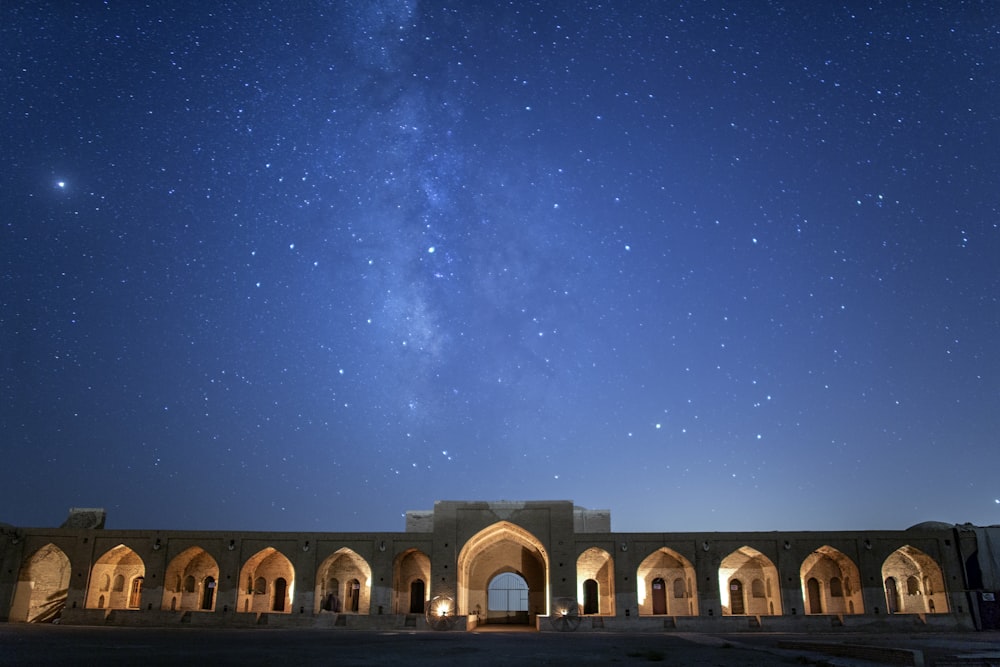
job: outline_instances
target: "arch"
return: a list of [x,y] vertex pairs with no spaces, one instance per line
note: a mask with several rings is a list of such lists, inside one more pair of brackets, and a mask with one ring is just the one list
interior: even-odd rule
[[[805,612],[807,614],[844,614],[863,613],[864,608],[860,583],[861,579],[859,569],[853,560],[837,549],[825,544],[814,551],[804,559],[800,568],[800,580]],[[809,589],[809,579],[816,579],[816,590]],[[819,596],[814,600],[811,596],[812,592]]]
[[810,577],[807,581],[806,613],[811,614],[822,614],[823,610],[822,599],[819,580],[814,577]]
[[210,611],[214,610],[216,587],[217,582],[213,576],[209,575],[202,581],[202,598],[200,610],[205,611]]
[[[640,564],[637,570],[636,582],[638,597],[638,615],[650,615],[667,614],[673,616],[686,616],[697,615],[695,604],[697,598],[695,570],[690,561],[679,553],[666,547],[661,547],[646,557]],[[680,591],[684,594],[679,598],[675,595],[667,595],[667,581],[674,587],[677,579],[681,579]]]
[[487,623],[493,623],[526,625],[529,619],[529,587],[525,579],[517,573],[508,571],[499,573],[491,579],[488,585],[487,606]]
[[278,612],[286,612],[286,596],[288,585],[287,580],[283,577],[277,577],[274,582],[274,593],[271,599],[271,611]]
[[513,572],[523,577],[528,587],[528,605],[529,623],[534,623],[537,614],[547,614],[549,607],[549,558],[543,544],[528,531],[508,521],[500,521],[483,529],[470,538],[461,549],[458,559],[458,614],[485,612],[488,606],[487,591],[489,582],[497,575],[503,572]]
[[[247,588],[238,592],[237,609],[242,612],[263,613],[270,612],[290,614],[294,597],[294,567],[285,555],[273,547],[266,547],[249,558],[242,566],[238,580],[248,582]],[[278,579],[283,580],[279,591]]]
[[[425,604],[428,599],[426,583],[430,581],[431,573],[431,563],[429,557],[419,549],[408,549],[397,555],[394,561],[393,573],[394,591],[394,606],[397,613],[423,613]],[[416,590],[414,586],[417,581],[421,582],[420,591]]]
[[370,614],[371,586],[371,568],[366,560],[350,548],[342,547],[323,560],[317,570],[314,608],[317,614],[324,607],[332,611],[340,610],[353,613]]
[[139,607],[139,599],[133,599],[134,594],[141,598],[141,582],[136,586],[135,581],[145,577],[145,566],[141,557],[133,550],[122,543],[105,552],[95,563],[91,572],[90,582],[111,581],[110,591],[106,591],[104,605],[100,604],[101,592],[97,587],[90,585],[85,606],[87,608],[128,609],[132,601]]
[[[578,558],[576,567],[578,591],[578,600],[583,602],[583,614],[593,614],[614,615],[615,611],[614,600],[614,562],[608,551],[597,547],[591,547],[582,552]],[[587,582],[594,581],[593,588],[588,596]]]
[[888,556],[882,565],[882,576],[886,583],[887,604],[891,602],[889,581],[891,578],[897,604],[895,608],[890,604],[890,613],[947,613],[949,609],[943,573],[938,563],[926,553],[910,545],[904,545]]
[[31,623],[49,623],[59,618],[67,600],[71,569],[69,558],[61,549],[52,543],[47,543],[24,560],[20,569],[9,617],[10,621],[21,621]]
[[[740,615],[738,603],[734,596],[738,592],[744,601],[743,615],[780,615],[782,610],[780,597],[774,596],[774,589],[781,589],[771,584],[778,581],[777,569],[769,558],[759,551],[749,546],[742,546],[725,557],[720,564],[718,574],[721,606],[723,615]],[[751,596],[743,595],[745,581],[751,581]],[[739,590],[733,588],[735,582],[739,584]]]
[[[214,611],[215,587],[219,577],[219,567],[215,558],[200,546],[192,546],[182,551],[168,563],[164,581],[172,582],[174,590],[164,589],[161,602],[161,609],[172,609],[180,611]],[[209,606],[205,606],[206,599],[210,601]],[[213,590],[207,590],[210,583]]]

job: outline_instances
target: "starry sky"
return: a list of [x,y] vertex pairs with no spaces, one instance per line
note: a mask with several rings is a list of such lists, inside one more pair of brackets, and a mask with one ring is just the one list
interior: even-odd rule
[[71,506],[107,508],[112,528],[402,531],[406,509],[431,509],[435,500],[562,499],[610,511],[617,531],[902,529],[923,520],[1000,524],[1000,6],[992,2],[426,2],[414,0],[152,3],[5,1],[0,8],[0,445],[3,462],[0,521],[26,526],[59,525]]

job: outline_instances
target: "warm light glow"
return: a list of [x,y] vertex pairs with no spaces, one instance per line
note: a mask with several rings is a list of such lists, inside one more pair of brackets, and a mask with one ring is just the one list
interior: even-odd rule
[[449,605],[445,603],[441,603],[437,608],[437,616],[442,617],[447,616],[449,609]]

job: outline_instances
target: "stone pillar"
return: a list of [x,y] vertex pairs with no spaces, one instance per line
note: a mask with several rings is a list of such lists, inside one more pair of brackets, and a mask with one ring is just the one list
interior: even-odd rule
[[722,611],[721,599],[718,587],[719,568],[722,557],[719,553],[718,546],[708,539],[702,539],[696,543],[696,553],[694,565],[697,579],[698,605],[696,612],[699,616],[722,616]]

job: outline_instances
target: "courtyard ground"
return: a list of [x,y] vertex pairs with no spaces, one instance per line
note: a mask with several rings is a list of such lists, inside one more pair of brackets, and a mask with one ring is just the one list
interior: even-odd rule
[[[116,666],[197,665],[222,666],[361,665],[637,665],[651,663],[688,666],[843,665],[902,664],[1000,666],[1000,633],[893,635],[785,635],[777,634],[699,635],[674,633],[652,634],[592,634],[483,631],[471,632],[374,632],[261,629],[138,628],[0,624],[0,665],[35,666],[75,665]],[[814,649],[828,645],[902,648],[912,652],[913,661],[892,663],[901,653],[877,662],[819,652]]]

